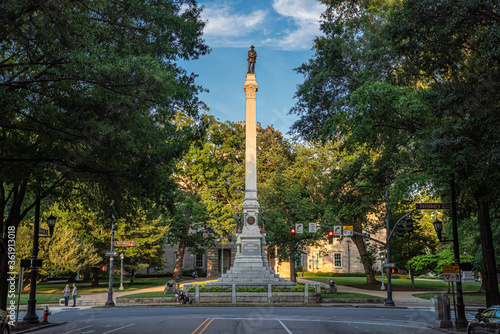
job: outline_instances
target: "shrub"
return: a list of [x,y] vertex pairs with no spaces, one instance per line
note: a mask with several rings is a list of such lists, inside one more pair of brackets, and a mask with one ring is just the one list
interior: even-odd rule
[[218,287],[214,286],[216,287],[211,287],[209,288],[209,292],[218,292],[220,291],[219,287]]
[[302,272],[303,276],[301,277],[366,277],[365,273],[339,273],[325,272],[327,273],[319,272]]
[[283,292],[284,290],[284,288],[280,286],[276,287],[271,290],[274,292]]
[[304,292],[305,288],[305,286],[303,285],[297,285],[293,287],[292,287],[291,291],[294,292]]
[[236,290],[238,292],[248,292],[248,288],[241,287],[237,287]]
[[248,292],[267,292],[267,289],[264,287],[259,287],[255,288],[248,288]]

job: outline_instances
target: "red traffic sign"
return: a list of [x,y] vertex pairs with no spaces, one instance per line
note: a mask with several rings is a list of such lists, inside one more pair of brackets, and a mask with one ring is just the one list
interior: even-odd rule
[[416,209],[419,210],[451,210],[451,203],[416,203]]
[[135,241],[114,241],[114,246],[137,246],[137,242]]

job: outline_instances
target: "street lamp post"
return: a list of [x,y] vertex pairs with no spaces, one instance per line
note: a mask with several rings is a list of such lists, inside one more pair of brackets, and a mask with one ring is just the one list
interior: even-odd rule
[[[33,247],[31,262],[30,293],[28,304],[28,308],[27,313],[23,319],[23,322],[28,323],[39,323],[39,319],[36,313],[36,284],[38,269],[41,265],[40,261],[38,259],[39,246],[40,214],[40,199],[41,198],[37,197],[35,205],[34,230]],[[49,227],[50,233],[52,237],[56,221],[55,217],[51,215],[47,220]]]
[[[114,257],[112,254],[110,257],[109,275],[108,290],[108,298],[105,304],[105,306],[115,306],[115,304],[113,300],[113,279],[114,261]],[[115,252],[114,251],[114,227],[115,225],[113,220],[112,226],[111,243],[111,253]],[[113,219],[114,220],[114,216]]]
[[[392,233],[390,233],[390,226],[389,203],[389,182],[386,185],[386,235],[387,263],[389,264],[391,259],[390,244],[390,238]],[[387,267],[387,297],[385,300],[385,306],[396,306],[392,298],[391,277],[391,269]]]
[[124,290],[123,285],[123,266],[124,254],[122,253],[120,254],[121,264],[121,273],[120,282],[120,286],[119,290]]
[[385,290],[384,281],[384,277],[383,260],[384,258],[383,253],[380,253],[381,267],[381,273],[382,279],[381,290]]

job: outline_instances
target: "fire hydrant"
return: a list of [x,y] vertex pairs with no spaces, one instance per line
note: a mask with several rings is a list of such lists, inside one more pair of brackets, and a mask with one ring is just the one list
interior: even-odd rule
[[51,315],[51,311],[50,313],[48,306],[46,306],[44,312],[43,318],[43,322],[47,322],[48,320],[48,315]]

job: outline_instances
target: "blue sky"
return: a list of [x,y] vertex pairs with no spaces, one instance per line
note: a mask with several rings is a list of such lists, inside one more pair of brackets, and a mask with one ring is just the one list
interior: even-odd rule
[[197,60],[181,63],[184,68],[199,75],[196,82],[211,92],[201,94],[200,98],[208,105],[211,114],[222,121],[245,121],[245,94],[243,90],[247,68],[247,52],[253,44],[258,55],[255,72],[259,88],[257,95],[257,119],[264,126],[271,124],[285,135],[297,116],[288,115],[289,110],[295,103],[294,96],[297,84],[303,82],[303,77],[293,70],[313,56],[312,46],[314,37],[320,35],[319,24],[320,15],[326,7],[315,0],[256,0],[252,1],[228,0],[226,1],[197,1],[203,6],[202,19],[207,22],[204,35],[205,42],[213,50],[208,56],[204,56]]

